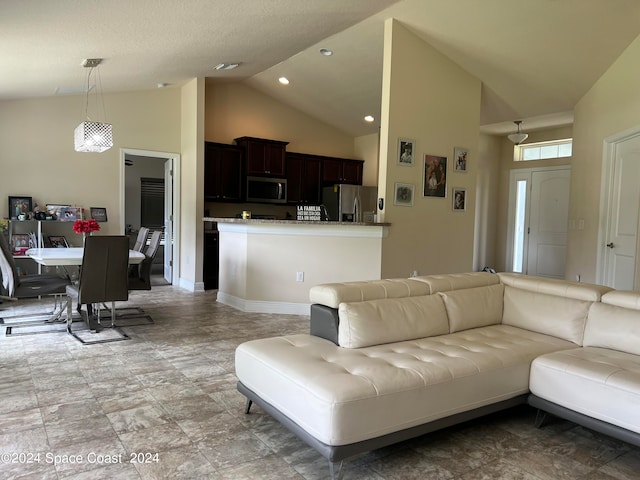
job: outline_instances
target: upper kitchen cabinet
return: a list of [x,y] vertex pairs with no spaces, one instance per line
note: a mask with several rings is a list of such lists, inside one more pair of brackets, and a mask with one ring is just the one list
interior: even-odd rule
[[322,177],[322,157],[299,153],[287,152],[287,173],[288,203],[306,203],[315,204],[321,202]]
[[244,149],[246,161],[246,174],[250,175],[280,177],[285,177],[286,173],[286,148],[287,142],[249,137],[241,137],[235,139],[236,144]]
[[361,185],[362,183],[364,161],[360,160],[345,159],[326,157],[323,160],[323,184],[333,184],[340,183]]
[[243,150],[237,146],[210,142],[205,142],[205,158],[204,191],[205,200],[212,201],[220,201],[237,202],[242,201],[243,159]]

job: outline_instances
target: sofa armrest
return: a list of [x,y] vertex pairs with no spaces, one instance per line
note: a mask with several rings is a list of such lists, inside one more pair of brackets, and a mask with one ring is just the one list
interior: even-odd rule
[[317,336],[328,340],[338,345],[338,332],[339,318],[337,309],[318,304],[312,304],[310,310],[310,335]]

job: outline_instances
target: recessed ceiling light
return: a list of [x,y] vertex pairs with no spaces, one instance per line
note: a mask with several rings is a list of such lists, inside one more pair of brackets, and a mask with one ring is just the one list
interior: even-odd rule
[[331,56],[333,55],[333,51],[329,49],[325,48],[322,48],[318,51],[324,56]]
[[373,116],[369,115],[368,115],[364,117],[364,120],[369,123],[371,123],[376,119]]
[[168,87],[171,84],[164,82],[157,84],[157,88],[161,89],[164,88]]
[[213,68],[218,71],[223,70],[231,70],[237,68],[239,65],[239,63],[220,63]]
[[278,81],[283,85],[287,85],[291,82],[285,77],[283,76],[278,79]]

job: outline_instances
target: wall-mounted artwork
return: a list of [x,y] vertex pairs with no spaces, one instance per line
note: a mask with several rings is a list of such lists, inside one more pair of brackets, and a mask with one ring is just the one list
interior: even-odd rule
[[455,188],[455,186],[452,190],[453,203],[452,205],[453,211],[462,212],[466,211],[466,197],[467,191],[463,188]]
[[414,166],[415,144],[415,140],[404,138],[399,138],[398,141],[397,164],[403,166]]
[[454,170],[457,172],[467,172],[467,164],[469,152],[468,149],[460,147],[454,147]]
[[426,154],[424,157],[423,180],[423,196],[446,198],[447,167],[447,157]]
[[395,183],[394,194],[394,205],[403,206],[413,206],[414,198],[414,194],[415,186],[412,184],[399,183]]
[[8,198],[8,205],[9,217],[12,219],[25,219],[21,216],[28,214],[32,209],[32,197],[10,196]]

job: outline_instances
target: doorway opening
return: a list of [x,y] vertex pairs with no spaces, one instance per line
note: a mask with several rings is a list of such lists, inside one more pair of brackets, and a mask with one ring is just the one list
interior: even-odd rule
[[563,279],[565,272],[569,198],[570,166],[553,167],[511,170],[510,179],[509,214],[507,246],[506,270],[519,273]]
[[161,243],[152,268],[152,285],[168,284],[178,284],[178,274],[179,270],[178,259],[179,232],[178,225],[179,199],[179,155],[162,152],[122,149],[121,154],[121,229],[134,241],[140,227],[147,227],[151,231],[158,230],[162,231]]

